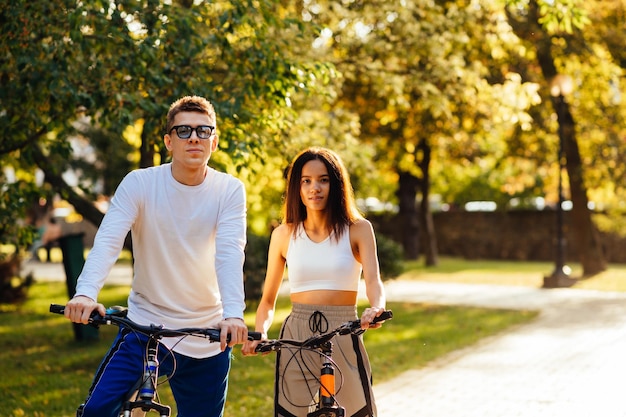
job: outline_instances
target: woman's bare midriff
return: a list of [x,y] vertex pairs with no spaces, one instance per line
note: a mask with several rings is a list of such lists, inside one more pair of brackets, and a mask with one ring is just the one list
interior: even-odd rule
[[295,293],[292,293],[290,297],[292,303],[315,305],[331,305],[336,306],[351,305],[355,305],[357,300],[357,291],[326,290],[316,290],[314,291],[307,291]]

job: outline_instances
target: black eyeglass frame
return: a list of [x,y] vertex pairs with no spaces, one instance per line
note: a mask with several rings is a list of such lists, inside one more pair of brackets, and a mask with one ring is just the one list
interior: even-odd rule
[[[193,127],[189,125],[176,125],[171,128],[169,132],[170,134],[174,129],[178,137],[185,140],[190,138],[194,131],[195,131],[198,138],[205,140],[209,138],[214,135],[215,131],[215,126],[207,125],[200,125],[196,127]],[[189,132],[188,135],[182,135],[178,132],[180,128],[188,128]],[[200,129],[205,129],[207,128],[209,129],[209,133],[205,137],[205,133],[201,133]]]

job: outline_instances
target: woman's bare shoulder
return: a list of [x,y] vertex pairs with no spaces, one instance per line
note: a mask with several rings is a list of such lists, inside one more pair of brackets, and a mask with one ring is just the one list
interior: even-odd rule
[[351,232],[362,233],[368,233],[373,230],[373,227],[370,221],[364,218],[360,218],[355,221],[350,227]]
[[272,231],[272,238],[275,239],[283,240],[288,238],[292,234],[293,230],[293,226],[290,224],[282,223],[284,224],[281,224]]

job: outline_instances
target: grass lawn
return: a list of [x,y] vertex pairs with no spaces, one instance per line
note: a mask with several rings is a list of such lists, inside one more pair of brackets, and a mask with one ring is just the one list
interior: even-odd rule
[[[31,287],[27,302],[19,307],[0,305],[0,367],[4,376],[0,381],[0,402],[3,408],[2,416],[64,417],[74,416],[76,407],[84,398],[94,372],[116,333],[116,327],[100,327],[100,341],[85,343],[75,342],[71,324],[62,317],[48,313],[49,303],[63,303],[67,298],[65,284],[61,282],[42,282]],[[364,336],[372,364],[375,381],[379,382],[392,378],[407,369],[417,368],[447,353],[470,345],[481,339],[533,319],[537,314],[529,311],[513,311],[460,307],[445,307],[423,304],[389,303],[388,307],[394,311],[394,319],[375,331],[366,332]],[[274,355],[243,358],[237,346],[234,353],[226,415],[230,417],[241,417],[253,415],[268,416],[272,413]],[[125,304],[128,290],[126,286],[105,286],[101,294],[101,301],[106,305]],[[275,337],[280,323],[288,311],[288,300],[281,299],[270,337]],[[173,401],[167,387],[162,387],[161,392],[163,402],[173,406]],[[252,327],[253,311],[246,316],[247,323]]]
[[[543,278],[551,274],[554,269],[554,263],[542,262],[489,261],[485,260],[474,261],[457,258],[441,257],[438,266],[425,268],[423,260],[406,262],[405,271],[398,279],[417,280],[474,284],[488,284],[522,286],[541,287],[543,283]],[[620,264],[610,264],[606,270],[595,276],[579,280],[572,288],[605,291],[626,291],[626,265]],[[582,270],[579,264],[569,264],[572,270],[571,278],[579,278],[582,274]]]

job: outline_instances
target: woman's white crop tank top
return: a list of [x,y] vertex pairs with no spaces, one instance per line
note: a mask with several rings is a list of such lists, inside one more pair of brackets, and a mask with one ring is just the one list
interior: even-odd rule
[[286,259],[290,291],[294,293],[315,290],[335,290],[358,291],[358,285],[362,269],[361,265],[353,256],[348,227],[337,242],[333,233],[323,241],[318,243],[311,241],[303,228],[299,227],[295,235],[290,238]]

